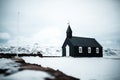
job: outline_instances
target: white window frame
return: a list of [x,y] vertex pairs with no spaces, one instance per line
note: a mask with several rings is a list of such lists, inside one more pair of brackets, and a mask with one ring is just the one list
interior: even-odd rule
[[91,53],[91,47],[88,47],[88,53]]
[[97,46],[96,51],[97,55],[99,52],[99,48]]
[[80,45],[79,49],[79,53],[83,53],[82,47]]

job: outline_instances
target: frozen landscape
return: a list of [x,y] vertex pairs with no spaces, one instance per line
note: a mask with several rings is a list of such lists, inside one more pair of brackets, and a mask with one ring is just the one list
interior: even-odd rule
[[[80,80],[120,80],[120,15],[120,0],[0,0],[0,80]],[[103,57],[98,57],[100,58],[94,57],[78,57],[80,53],[85,52],[90,53],[85,55],[91,56],[96,50],[97,56],[103,53]],[[73,57],[62,57],[62,49],[63,50],[63,56],[65,52],[76,54],[77,58]],[[71,49],[72,47],[76,49]],[[72,52],[76,50],[77,52]],[[77,54],[78,50],[79,52],[77,56]]]
[[[45,67],[49,67],[54,69],[57,70],[57,69],[63,72],[68,75],[73,76],[82,80],[120,80],[120,50],[116,49],[105,49],[104,52],[104,57],[102,58],[82,58],[64,57],[42,57],[44,58],[36,57],[21,57],[26,61],[24,62],[29,63],[41,65]],[[26,71],[22,71],[9,76],[5,77],[1,75],[0,76],[1,79],[0,80],[21,80],[26,79],[33,80],[44,80],[45,77],[52,77],[52,76],[44,72],[39,72],[35,71],[25,70]],[[9,72],[16,72],[17,70],[11,67],[13,66],[17,66],[20,64],[16,64],[10,60],[8,60],[0,59],[0,66],[1,70],[3,68],[11,68]],[[51,47],[53,48],[44,48],[43,53],[43,55],[45,51],[45,53],[49,53],[49,56],[52,56],[56,54],[58,56],[62,55],[61,54],[61,50],[55,49],[57,48]],[[36,75],[28,76],[34,73]],[[44,76],[39,76],[39,75],[43,75]],[[18,76],[22,76],[22,78],[20,77]],[[19,69],[19,67],[16,68]],[[4,67],[5,66],[7,67]],[[23,75],[24,74],[26,75]]]

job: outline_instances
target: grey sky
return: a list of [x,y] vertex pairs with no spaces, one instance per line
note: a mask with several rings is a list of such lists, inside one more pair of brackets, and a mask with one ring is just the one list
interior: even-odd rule
[[[111,48],[115,47],[120,48],[120,36],[119,38],[120,30],[120,15],[119,17],[120,11],[120,0],[0,0],[0,43],[7,44],[16,44],[16,41],[18,38],[21,39],[19,42],[20,43],[26,42],[26,44],[32,44],[32,42],[39,42],[40,44],[53,45],[62,45],[66,35],[67,23],[68,19],[70,22],[70,24],[73,31],[73,35],[77,36],[88,37],[93,37],[97,39],[103,46],[104,47],[111,47]],[[20,13],[19,17],[18,15],[18,10]],[[19,30],[18,29],[18,24],[19,24]],[[19,19],[19,23],[16,23],[18,22],[18,21]]]

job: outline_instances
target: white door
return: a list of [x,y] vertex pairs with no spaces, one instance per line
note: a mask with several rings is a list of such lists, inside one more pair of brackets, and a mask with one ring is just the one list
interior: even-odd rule
[[67,45],[66,48],[66,56],[69,56],[70,52],[69,54],[70,51],[69,50],[69,45]]

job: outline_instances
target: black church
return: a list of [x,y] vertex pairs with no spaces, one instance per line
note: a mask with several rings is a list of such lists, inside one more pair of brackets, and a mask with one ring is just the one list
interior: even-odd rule
[[68,28],[66,32],[66,38],[62,46],[62,56],[66,56],[79,57],[102,57],[103,55],[103,51],[102,53],[103,47],[93,38],[78,37],[72,36],[72,31],[70,27],[70,25],[68,25]]

